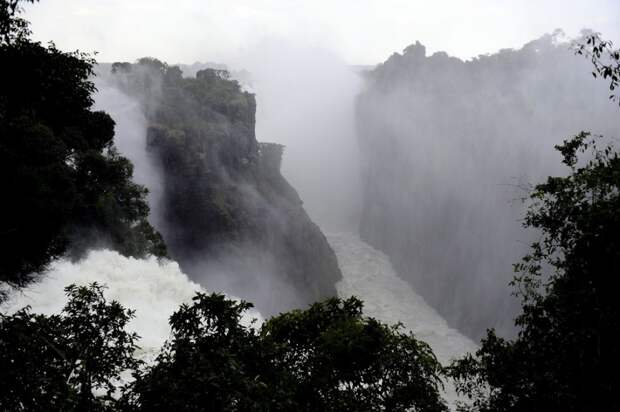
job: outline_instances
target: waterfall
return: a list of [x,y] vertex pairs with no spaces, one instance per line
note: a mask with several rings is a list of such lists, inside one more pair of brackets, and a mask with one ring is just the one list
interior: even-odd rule
[[[67,300],[64,294],[64,287],[71,284],[86,285],[95,282],[106,286],[105,296],[109,300],[115,300],[127,308],[135,310],[135,318],[128,324],[128,330],[135,332],[141,337],[138,343],[141,349],[141,354],[151,355],[156,354],[170,334],[169,317],[183,303],[189,303],[197,291],[206,292],[205,288],[189,279],[180,269],[176,262],[149,257],[145,259],[137,259],[123,256],[116,252],[108,250],[93,250],[83,259],[77,262],[61,259],[52,263],[48,272],[37,282],[18,292],[13,293],[8,300],[0,308],[1,312],[12,313],[28,305],[33,313],[54,314],[59,313]],[[253,319],[258,319],[258,325],[263,319],[255,309],[247,312],[242,320],[242,324],[249,325]]]
[[[327,234],[328,241],[336,253],[343,278],[336,286],[340,296],[344,298],[354,295],[364,301],[364,314],[386,323],[391,324],[402,323],[405,331],[413,332],[416,338],[429,344],[440,362],[445,365],[452,359],[460,357],[467,353],[476,352],[476,343],[449,326],[444,318],[413,290],[409,283],[398,277],[388,257],[364,242],[356,235],[348,233]],[[447,381],[443,395],[452,407],[458,398],[454,389]]]

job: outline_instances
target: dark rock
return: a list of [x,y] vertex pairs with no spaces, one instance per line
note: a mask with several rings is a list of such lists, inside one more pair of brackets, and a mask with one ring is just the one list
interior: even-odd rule
[[[229,79],[227,71],[216,69],[199,70],[195,78],[167,74],[174,68],[154,71],[136,64],[120,83],[142,101],[149,124],[147,136],[148,148],[161,167],[163,178],[163,215],[161,231],[173,257],[187,273],[210,289],[221,289],[253,302],[266,314],[304,306],[321,298],[336,295],[335,284],[341,277],[336,258],[321,231],[309,218],[297,193],[280,174],[280,165],[284,147],[278,144],[258,143],[255,136],[255,118],[256,104],[254,95],[243,91],[237,82]],[[148,90],[140,90],[138,79],[149,86]],[[154,83],[160,87],[153,92]]]

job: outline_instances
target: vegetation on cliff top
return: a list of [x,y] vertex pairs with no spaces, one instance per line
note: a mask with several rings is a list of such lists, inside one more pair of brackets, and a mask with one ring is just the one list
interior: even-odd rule
[[[332,299],[274,317],[257,329],[240,323],[241,314],[252,306],[216,295],[196,294],[193,303],[183,305],[171,316],[172,336],[150,366],[135,358],[139,338],[125,329],[134,314],[117,303],[106,301],[101,285],[66,288],[69,301],[60,315],[34,315],[26,308],[12,315],[0,315],[0,408],[8,410],[390,410],[446,411],[439,394],[441,368],[429,347],[398,328],[364,316],[358,299]],[[620,262],[620,154],[611,146],[600,147],[599,139],[585,131],[557,146],[570,173],[563,177],[551,177],[535,187],[524,225],[539,229],[543,234],[517,268],[514,284],[523,303],[515,340],[504,339],[489,330],[478,352],[452,364],[448,371],[471,402],[460,406],[467,411],[571,411],[614,410],[620,388],[620,355],[616,339],[620,332],[620,305],[616,295]],[[132,165],[116,153],[112,143],[114,122],[104,113],[91,111],[93,86],[87,79],[92,73],[92,60],[79,53],[67,53],[29,41],[27,24],[15,16],[17,0],[0,1],[0,58],[11,63],[0,87],[0,171],[7,179],[0,248],[5,254],[0,266],[1,281],[20,286],[52,259],[69,249],[80,251],[100,237],[126,254],[165,253],[160,238],[146,221],[145,190],[131,182]],[[142,83],[130,82],[129,87],[137,86],[147,105],[164,96],[169,106],[152,105],[152,142],[157,151],[167,146],[160,158],[177,184],[181,177],[198,176],[199,185],[213,185],[202,200],[226,212],[232,226],[240,220],[254,231],[277,224],[260,213],[254,222],[247,204],[235,217],[234,200],[225,196],[241,183],[254,183],[266,206],[280,205],[297,215],[301,209],[294,191],[282,193],[285,182],[272,165],[264,166],[253,132],[254,101],[222,72],[207,69],[186,82],[179,71],[153,59],[142,59],[137,65],[161,73],[156,79],[122,63],[114,66],[115,73],[139,74]],[[612,93],[620,81],[620,52],[594,34],[576,51],[591,58],[595,75],[609,80]],[[283,239],[269,239],[276,257],[297,252],[276,242],[292,242],[286,235],[308,231],[307,218],[303,223],[276,234]],[[262,146],[272,163],[280,161],[281,146]],[[122,372],[133,371],[133,381],[121,386]],[[191,199],[178,197],[188,214]],[[420,58],[420,48],[409,49],[412,58]],[[305,269],[303,256],[293,263]],[[211,211],[203,210],[196,218],[203,218]],[[306,238],[300,247],[311,248]],[[185,113],[187,101],[194,111]]]
[[[536,231],[522,229],[520,222],[526,208],[520,201],[535,183],[564,172],[554,145],[581,130],[612,136],[620,133],[620,125],[614,105],[608,102],[605,84],[592,78],[590,63],[574,53],[559,31],[527,43],[519,49],[504,49],[468,60],[462,60],[442,52],[429,53],[418,43],[394,54],[368,74],[366,87],[359,96],[357,107],[358,138],[362,156],[363,207],[360,230],[363,239],[390,257],[398,274],[406,280],[452,325],[474,339],[479,339],[491,325],[504,335],[516,335],[513,320],[520,308],[519,300],[510,297],[511,265],[525,254]],[[613,75],[613,61],[599,67],[601,74]]]
[[[204,279],[212,285],[214,281],[204,270],[205,261],[218,262],[220,271],[235,273],[229,277],[235,282],[235,293],[255,302],[262,312],[275,313],[337,294],[334,285],[341,276],[335,256],[319,228],[309,219],[296,192],[280,173],[283,146],[271,143],[258,143],[255,134],[256,97],[244,90],[225,70],[207,69],[199,70],[194,77],[183,77],[181,70],[153,58],[141,58],[135,64],[119,62],[112,64],[110,82],[140,101],[148,122],[147,133],[148,151],[162,173],[163,187],[161,229],[172,257],[193,277]],[[278,299],[265,299],[265,295],[278,294]],[[271,285],[272,291],[261,290],[262,285]],[[229,286],[217,284],[218,289]]]

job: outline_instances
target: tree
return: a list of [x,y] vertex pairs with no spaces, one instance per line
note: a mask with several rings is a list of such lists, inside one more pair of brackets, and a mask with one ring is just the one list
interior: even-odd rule
[[15,411],[82,410],[115,410],[118,402],[117,386],[121,378],[121,372],[137,369],[140,362],[133,357],[136,348],[137,334],[126,332],[125,327],[134,314],[114,301],[108,303],[103,294],[103,287],[95,283],[87,287],[68,286],[65,290],[69,300],[60,315],[45,316],[32,314],[27,307],[10,316],[0,315],[0,409]]
[[588,33],[585,38],[581,43],[577,43],[575,47],[577,54],[582,55],[590,59],[593,65],[594,69],[592,73],[594,77],[601,77],[609,81],[609,87],[611,92],[610,99],[616,101],[620,104],[620,98],[613,92],[618,88],[620,81],[620,50],[613,48],[613,43],[602,39],[598,33]]
[[[500,338],[490,330],[475,356],[469,356],[452,365],[451,374],[457,381],[457,387],[474,401],[467,409],[479,411],[575,411],[614,410],[617,406],[617,394],[620,389],[620,351],[617,340],[620,333],[620,302],[617,297],[620,269],[620,155],[611,145],[600,146],[601,137],[582,132],[557,147],[570,171],[566,177],[549,177],[546,182],[537,185],[531,196],[531,205],[525,217],[525,225],[542,231],[541,240],[533,244],[530,252],[515,268],[518,273],[513,282],[522,301],[522,312],[515,322],[520,329],[517,339],[511,341]],[[610,89],[614,89],[620,74],[619,53],[593,35],[587,39],[596,72],[611,80]],[[604,64],[599,60],[606,49],[611,60]],[[585,46],[577,51],[584,54]]]
[[[25,38],[30,34],[27,22],[16,15],[19,10],[19,2],[23,0],[0,0],[0,44],[4,44],[12,42],[16,40]],[[33,3],[39,0],[24,0],[27,2]]]
[[197,294],[192,306],[184,305],[171,317],[172,338],[154,364],[144,373],[137,374],[130,403],[137,410],[163,410],[198,411],[212,410],[313,411],[373,411],[388,410],[443,411],[447,410],[439,395],[439,373],[441,368],[428,345],[415,339],[412,335],[401,333],[398,326],[387,326],[373,319],[362,317],[362,302],[355,298],[344,300],[334,298],[312,305],[308,310],[297,310],[277,316],[267,321],[259,331],[240,324],[241,315],[251,304],[231,301],[220,295]]
[[93,73],[94,59],[80,52],[68,53],[60,51],[52,44],[46,47],[28,39],[27,23],[14,15],[19,9],[17,0],[0,2],[1,33],[0,46],[0,61],[5,62],[0,82],[0,173],[3,177],[3,201],[0,222],[0,249],[4,253],[0,263],[0,281],[15,286],[22,286],[32,279],[34,274],[43,270],[50,261],[70,250],[79,254],[95,242],[113,247],[126,255],[138,256],[148,253],[164,255],[166,251],[160,236],[147,222],[148,210],[145,188],[132,182],[133,165],[113,148],[114,122],[106,113],[92,111],[94,84],[89,80]]
[[172,337],[166,344],[154,364],[144,372],[137,374],[129,403],[135,410],[154,411],[212,411],[281,410],[278,404],[286,405],[277,390],[275,375],[280,374],[270,364],[260,339],[255,330],[240,323],[241,315],[253,305],[246,302],[237,302],[226,299],[223,295],[198,293],[193,299],[193,305],[183,305],[170,318]]
[[307,310],[294,310],[275,317],[266,322],[261,331],[261,336],[276,348],[272,363],[288,372],[292,387],[292,397],[297,410],[310,411],[407,411],[448,411],[439,394],[441,367],[427,343],[416,340],[412,334],[403,333],[399,324],[390,326],[362,315],[363,302],[353,297],[346,300],[335,298],[311,305]]
[[[134,313],[114,301],[108,302],[103,295],[104,288],[95,283],[85,287],[70,286],[66,288],[68,302],[60,315],[34,315],[27,307],[12,315],[0,315],[0,409],[8,410],[213,411],[385,411],[443,412],[447,409],[439,394],[441,368],[428,345],[400,331],[400,325],[389,326],[362,315],[362,303],[357,299],[332,299],[312,305],[308,310],[296,310],[270,319],[262,327],[242,322],[242,316],[253,305],[243,301],[238,302],[217,294],[197,293],[191,304],[184,304],[170,317],[171,337],[153,362],[148,366],[135,357],[138,336],[125,330]],[[120,378],[131,373],[134,381]]]

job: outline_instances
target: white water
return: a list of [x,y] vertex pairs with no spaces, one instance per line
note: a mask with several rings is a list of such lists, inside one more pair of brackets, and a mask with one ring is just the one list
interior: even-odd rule
[[160,208],[163,197],[163,188],[162,177],[159,170],[147,149],[147,122],[142,107],[138,101],[124,93],[106,80],[106,76],[99,76],[95,79],[98,90],[94,97],[95,101],[94,109],[106,111],[115,121],[115,135],[114,144],[122,155],[130,160],[134,166],[133,173],[133,181],[146,187],[149,191],[147,199],[150,209],[149,222],[161,232],[163,228],[162,212]]
[[[128,326],[129,330],[137,332],[141,337],[139,344],[141,348],[139,355],[148,360],[153,358],[170,334],[168,318],[183,302],[190,302],[196,291],[205,291],[203,287],[191,281],[180,269],[176,262],[165,260],[159,261],[153,257],[142,259],[128,258],[109,250],[91,251],[85,259],[75,263],[62,259],[54,262],[42,280],[15,294],[0,307],[3,312],[12,313],[29,304],[34,313],[54,314],[60,312],[66,301],[63,288],[70,284],[85,285],[96,281],[107,286],[105,296],[110,300],[116,300],[128,308],[135,309],[137,315]],[[397,276],[387,256],[371,247],[352,234],[329,234],[328,240],[337,255],[343,278],[336,286],[339,295],[344,298],[355,295],[364,301],[364,313],[388,324],[402,323],[407,331],[413,332],[417,338],[430,344],[439,360],[444,365],[452,359],[474,351],[476,346],[472,341],[447,325],[446,321],[413,290],[410,285]],[[252,309],[241,321],[247,326],[256,318],[259,326],[262,319],[259,313]],[[453,405],[456,397],[451,386],[447,384],[443,395]]]
[[[450,360],[476,350],[475,343],[454,329],[449,327],[445,320],[415,292],[409,284],[397,276],[387,256],[364,242],[357,235],[340,233],[325,235],[337,256],[343,279],[336,285],[339,296],[346,298],[353,295],[364,301],[364,314],[388,324],[402,323],[406,331],[412,331],[417,339],[427,342],[432,348],[439,361],[446,366]],[[457,400],[461,400],[450,383],[446,382],[443,395],[453,409]]]
[[402,323],[406,330],[413,332],[417,338],[430,344],[439,360],[444,364],[455,358],[476,350],[474,342],[449,326],[444,319],[417,294],[408,283],[398,277],[386,255],[360,240],[357,236],[350,234],[329,234],[327,239],[337,255],[343,278],[336,286],[340,296],[347,297],[354,295],[363,300],[365,314],[389,324]]
[[[190,280],[180,269],[176,262],[165,260],[159,261],[153,257],[142,259],[129,258],[109,250],[91,251],[85,259],[75,263],[64,259],[56,261],[40,281],[19,292],[14,293],[0,309],[10,314],[27,305],[31,306],[33,312],[46,314],[59,313],[66,302],[63,288],[70,284],[85,285],[94,282],[106,285],[105,297],[109,300],[116,300],[126,307],[136,310],[136,317],[128,327],[142,336],[140,342],[143,348],[159,348],[169,335],[168,318],[182,303],[190,302],[196,291],[205,291],[204,287]],[[441,362],[446,362],[476,348],[473,342],[448,326],[444,319],[432,308],[404,281],[396,275],[387,256],[350,234],[329,234],[327,239],[337,255],[343,278],[336,286],[340,297],[356,296],[364,300],[364,313],[389,324],[400,322],[418,338],[430,344]],[[260,314],[253,309],[244,320],[247,324],[253,318],[262,319]]]
[[[76,263],[63,259],[53,263],[48,273],[43,276],[42,280],[15,294],[0,308],[3,312],[12,313],[27,305],[31,306],[33,313],[58,314],[66,302],[63,288],[69,284],[86,285],[93,282],[106,285],[107,289],[104,294],[108,300],[116,300],[127,308],[134,309],[136,317],[128,324],[128,330],[137,332],[141,337],[139,343],[142,354],[151,355],[156,353],[170,334],[168,320],[170,316],[183,303],[190,302],[196,291],[206,291],[203,287],[191,281],[180,269],[177,263],[165,260],[159,261],[155,258],[139,259],[125,257],[116,252],[108,250],[90,251],[86,258]],[[251,310],[241,321],[247,326],[255,317],[260,323],[262,318],[257,311]]]

